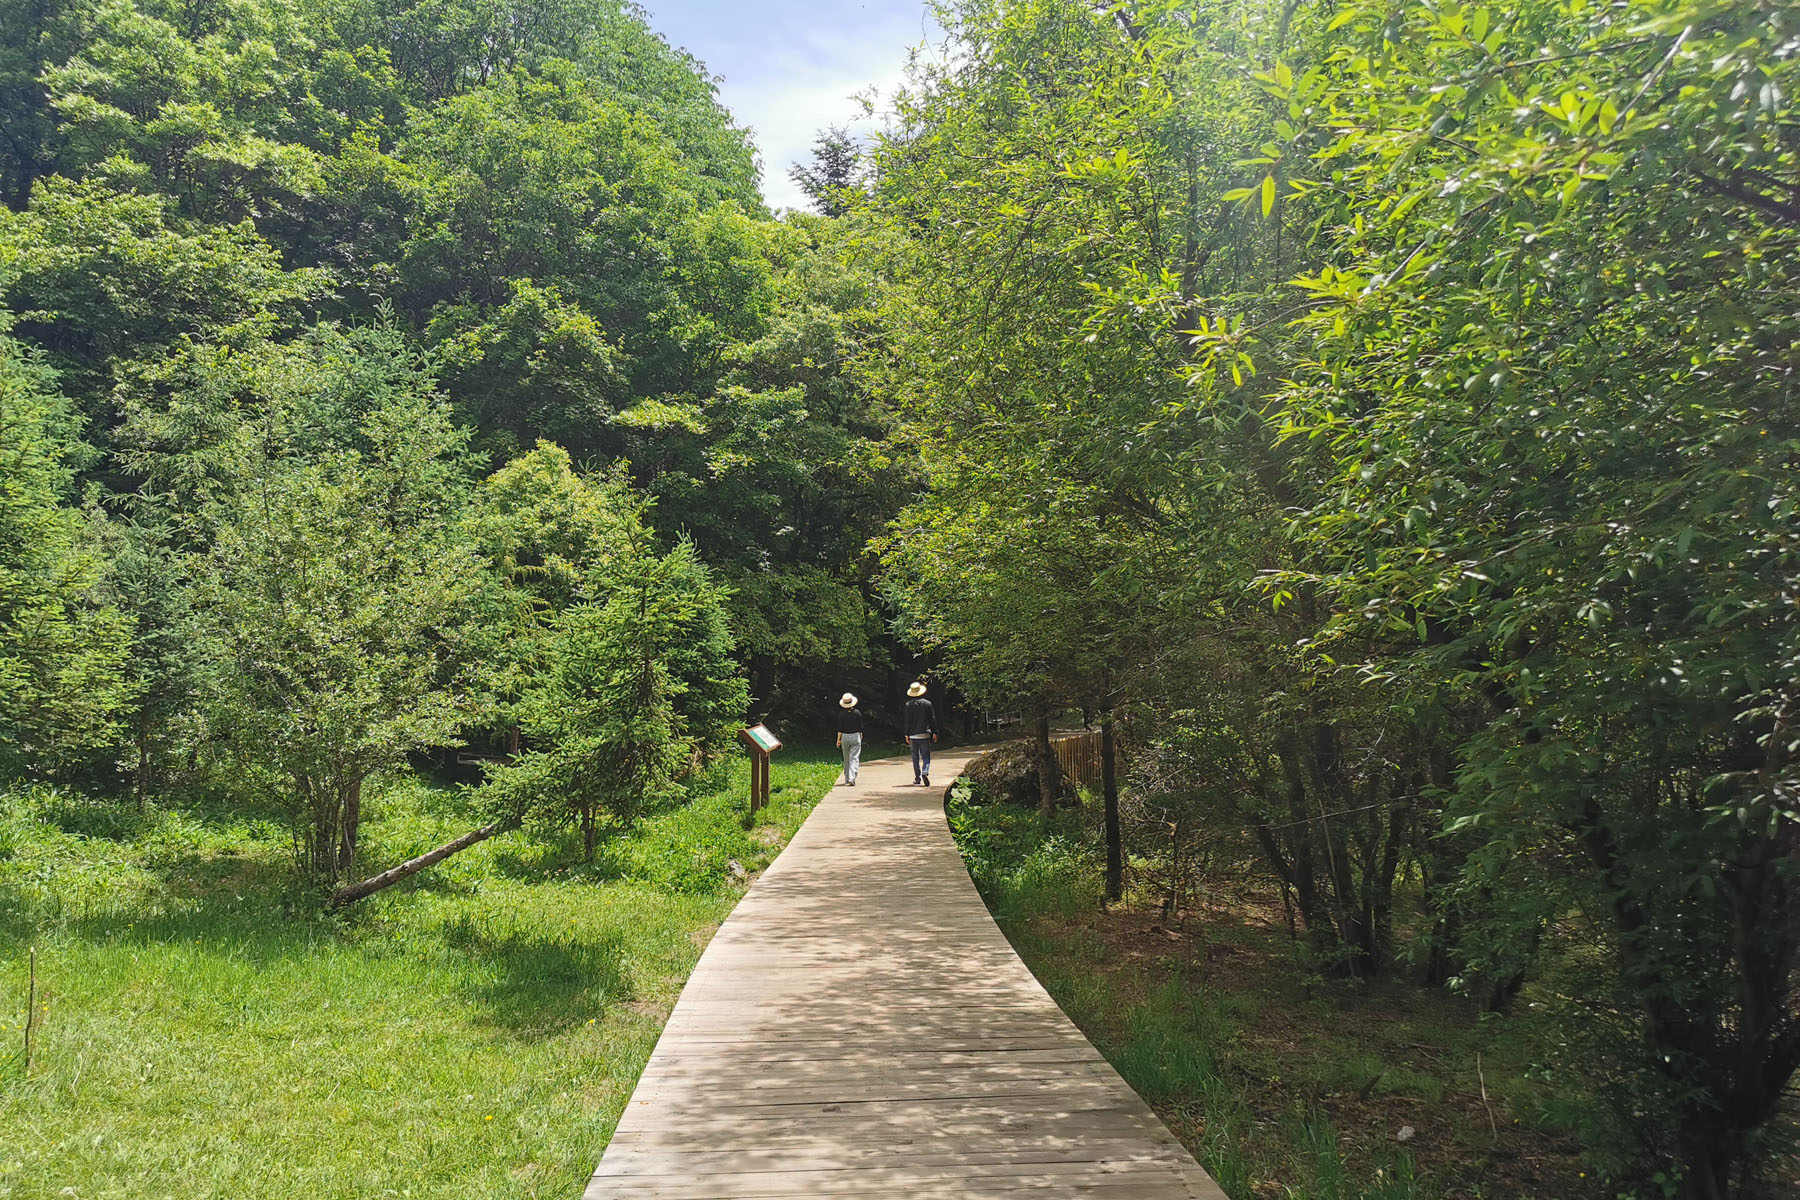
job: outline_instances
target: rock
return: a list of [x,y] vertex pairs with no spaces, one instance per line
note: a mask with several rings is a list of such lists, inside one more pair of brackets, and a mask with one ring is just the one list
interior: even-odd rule
[[[1036,808],[1039,802],[1037,771],[1033,744],[1027,740],[1005,743],[984,755],[964,773],[974,788],[973,799],[977,802],[1001,802]],[[1064,793],[1060,765],[1052,763],[1056,774],[1058,797]]]
[[1416,1132],[1413,1126],[1407,1125],[1403,1125],[1396,1134],[1396,1140],[1400,1142],[1407,1142],[1413,1139]]

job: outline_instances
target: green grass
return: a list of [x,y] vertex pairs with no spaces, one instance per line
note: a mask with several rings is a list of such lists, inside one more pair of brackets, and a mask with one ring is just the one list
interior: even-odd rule
[[[680,988],[711,931],[742,894],[736,871],[765,866],[836,776],[835,754],[787,749],[775,758],[772,803],[752,830],[742,826],[748,769],[731,762],[690,806],[652,815],[606,843],[594,865],[582,863],[573,839],[514,833],[480,845],[336,918],[293,891],[287,831],[273,820],[173,808],[148,812],[46,792],[0,797],[0,1197],[272,1200],[398,1196],[480,1198],[574,1196],[603,1149]],[[367,862],[385,866],[471,826],[456,794],[397,779],[372,798]],[[37,947],[41,1028],[31,1074],[20,1061],[28,944]]]

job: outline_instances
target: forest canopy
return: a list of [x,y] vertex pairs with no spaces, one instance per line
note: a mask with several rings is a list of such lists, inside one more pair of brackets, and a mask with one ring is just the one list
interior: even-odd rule
[[844,262],[845,232],[818,217],[771,218],[749,136],[718,103],[709,73],[651,31],[637,8],[610,0],[462,4],[265,0],[237,3],[51,1],[0,13],[0,376],[5,465],[0,601],[1,756],[10,774],[151,798],[212,787],[276,802],[292,816],[304,871],[334,885],[355,876],[363,786],[372,776],[461,747],[493,763],[485,793],[498,823],[574,821],[586,834],[661,799],[747,712],[746,667],[761,708],[812,695],[815,676],[882,663],[888,653],[863,547],[912,491],[910,459],[885,449],[892,425],[845,368],[872,327],[871,277]]

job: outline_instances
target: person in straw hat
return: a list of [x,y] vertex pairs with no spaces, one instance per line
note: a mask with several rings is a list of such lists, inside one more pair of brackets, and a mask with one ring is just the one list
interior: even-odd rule
[[841,750],[844,766],[844,781],[847,786],[854,786],[857,778],[864,727],[862,714],[858,708],[858,698],[850,692],[845,692],[839,702],[837,745]]
[[931,701],[925,698],[926,686],[922,681],[916,681],[909,686],[907,693],[909,698],[904,708],[904,726],[911,752],[915,777],[913,785],[931,786],[929,776],[932,743],[937,740],[938,732],[934,707]]

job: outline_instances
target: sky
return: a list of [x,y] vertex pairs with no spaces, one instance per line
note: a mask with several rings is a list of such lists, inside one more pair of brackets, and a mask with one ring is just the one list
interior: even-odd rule
[[672,44],[686,49],[720,77],[719,97],[740,124],[750,128],[762,155],[764,196],[773,208],[806,207],[807,199],[787,176],[793,162],[810,162],[811,144],[819,131],[830,125],[848,125],[857,132],[874,128],[853,96],[873,88],[882,97],[890,96],[903,77],[908,51],[937,33],[919,0],[643,0],[652,27]]

